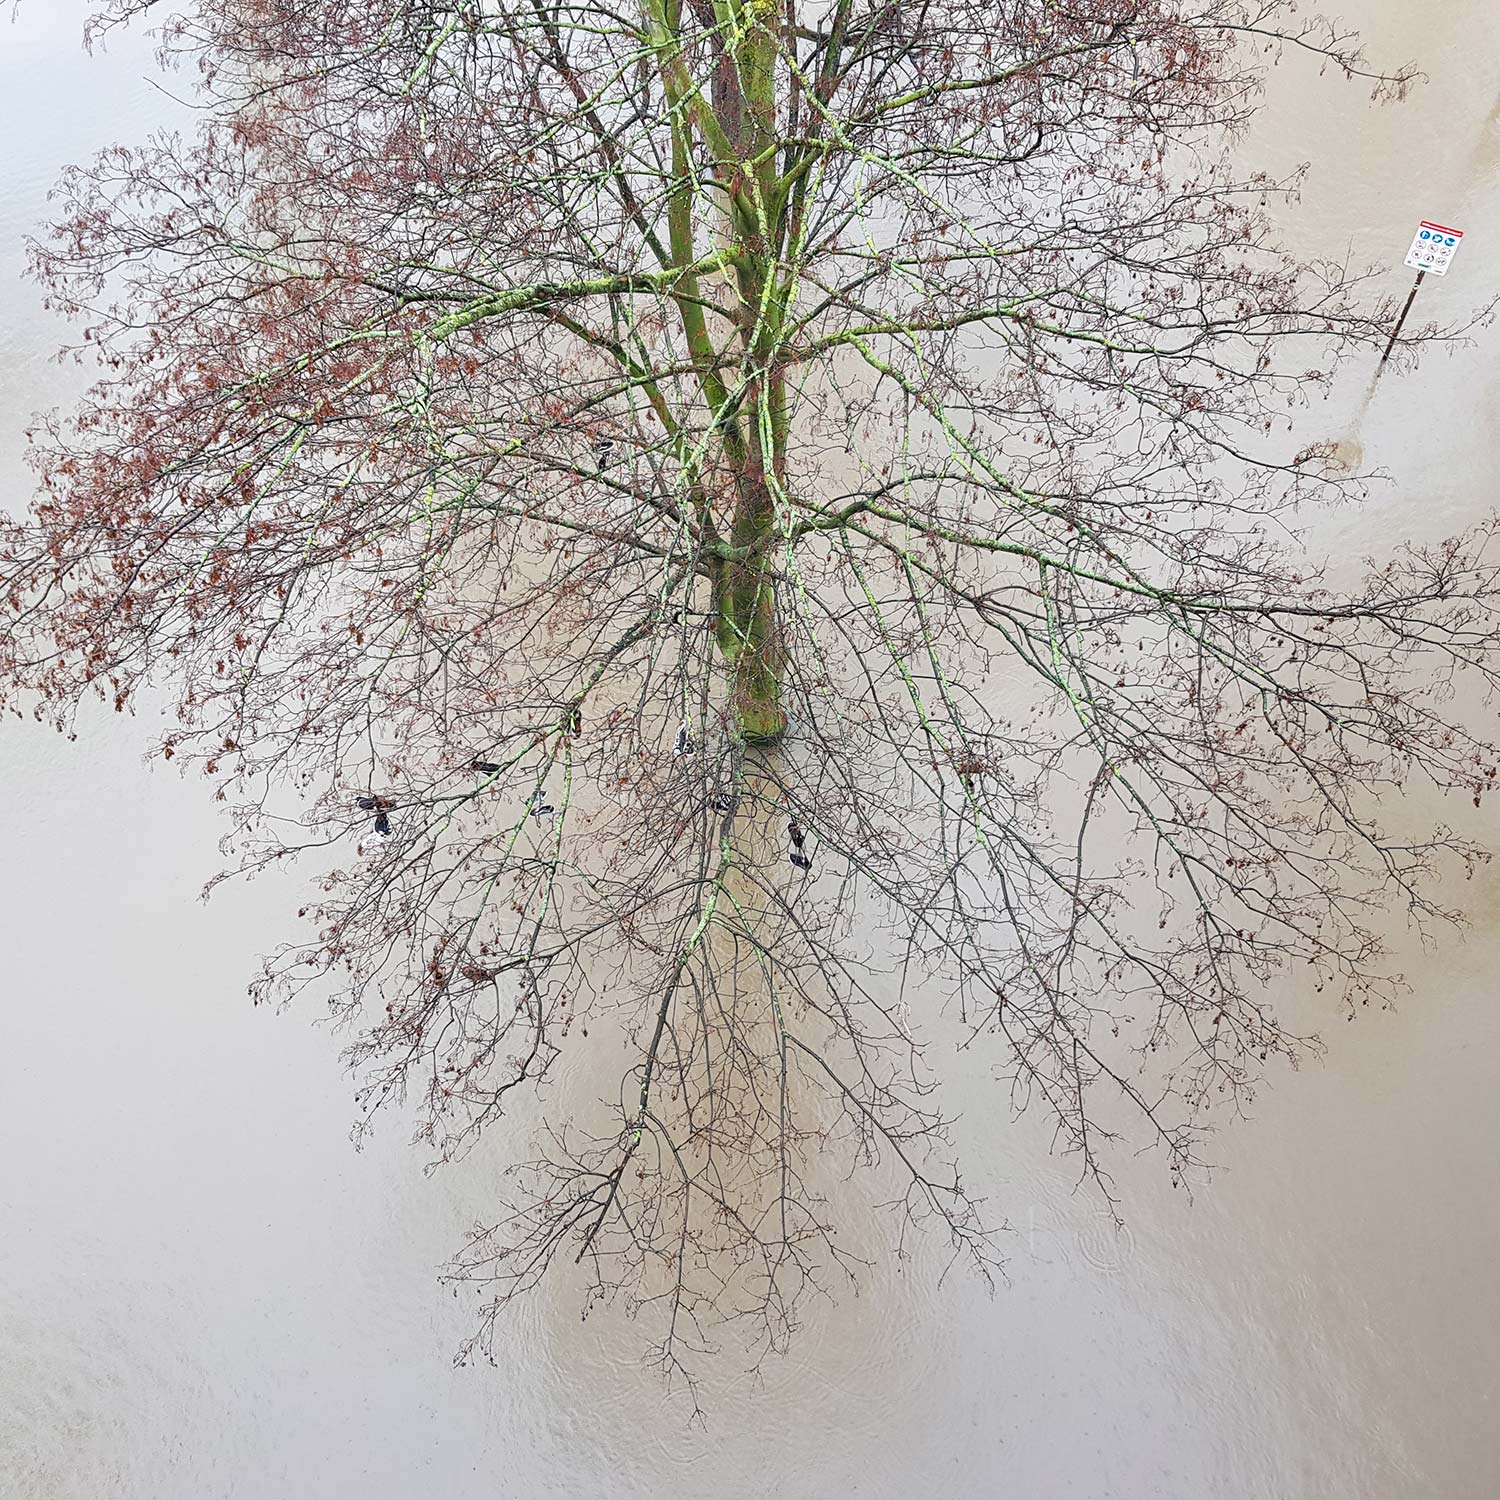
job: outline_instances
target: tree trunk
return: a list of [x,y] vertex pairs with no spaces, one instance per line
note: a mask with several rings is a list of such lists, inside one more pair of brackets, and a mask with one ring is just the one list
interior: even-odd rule
[[717,608],[717,639],[720,650],[731,671],[731,702],[734,725],[745,744],[772,745],[782,737],[788,721],[781,701],[784,655],[777,616],[774,582],[767,569],[764,550],[775,534],[775,509],[764,481],[752,473],[742,479],[733,530],[734,544],[750,551],[746,561],[729,564],[722,573]]

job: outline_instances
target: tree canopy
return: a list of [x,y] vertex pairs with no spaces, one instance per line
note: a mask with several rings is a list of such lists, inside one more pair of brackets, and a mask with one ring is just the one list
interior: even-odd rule
[[[900,1180],[892,1212],[937,1226],[981,1268],[994,1264],[998,1218],[968,1195],[949,1153],[936,1056],[991,1072],[1111,1201],[1110,1144],[1157,1146],[1175,1180],[1193,1169],[1211,1118],[1244,1102],[1268,1060],[1303,1048],[1271,1004],[1276,975],[1337,987],[1351,1005],[1382,991],[1380,903],[1439,918],[1427,879],[1440,855],[1476,852],[1445,828],[1416,843],[1384,832],[1378,804],[1417,777],[1481,797],[1498,757],[1454,703],[1459,678],[1490,685],[1497,636],[1488,528],[1438,547],[1381,547],[1364,577],[1326,571],[1298,540],[1307,507],[1355,501],[1358,482],[1294,431],[1297,407],[1347,356],[1382,346],[1389,310],[1348,267],[1298,261],[1280,241],[1264,205],[1297,185],[1238,171],[1232,152],[1274,54],[1304,52],[1379,93],[1401,95],[1412,76],[1369,68],[1351,36],[1278,0],[220,0],[170,14],[150,0],[112,0],[97,28],[151,15],[202,111],[197,131],[111,148],[68,176],[35,269],[102,369],[80,409],[37,430],[38,502],[0,532],[0,688],[64,726],[91,693],[126,708],[149,683],[175,695],[161,755],[204,769],[233,811],[231,870],[311,860],[317,888],[303,935],[269,958],[256,995],[280,1002],[312,989],[347,1023],[363,1112],[407,1100],[436,1159],[450,1160],[508,1113],[517,1166],[453,1271],[481,1291],[480,1348],[504,1304],[562,1261],[651,1314],[663,1364],[685,1372],[730,1320],[780,1348],[807,1290],[843,1267],[827,1173],[865,1164]],[[550,1080],[571,1052],[590,1083],[560,1114]]]

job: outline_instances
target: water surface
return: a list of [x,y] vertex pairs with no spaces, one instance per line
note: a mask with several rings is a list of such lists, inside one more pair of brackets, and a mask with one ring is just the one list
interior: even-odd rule
[[[1008,1283],[992,1297],[960,1278],[938,1287],[936,1258],[876,1268],[858,1297],[813,1310],[795,1350],[751,1380],[728,1369],[707,1384],[704,1429],[637,1364],[642,1331],[556,1291],[512,1317],[497,1367],[453,1371],[449,1358],[470,1324],[434,1274],[494,1190],[500,1147],[429,1179],[395,1119],[361,1154],[348,1145],[352,1089],[335,1064],[338,1042],[299,1016],[253,1012],[242,993],[257,954],[286,930],[299,898],[295,882],[264,883],[198,905],[218,834],[204,788],[138,761],[150,725],[100,716],[76,744],[15,724],[0,739],[5,834],[0,849],[0,1141],[0,1492],[27,1500],[409,1500],[602,1495],[614,1500],[1039,1497],[1134,1500],[1464,1500],[1500,1492],[1496,1331],[1500,876],[1457,892],[1475,915],[1471,941],[1425,954],[1396,934],[1414,989],[1397,1014],[1319,1018],[1331,1044],[1326,1061],[1270,1080],[1250,1118],[1217,1141],[1218,1172],[1190,1206],[1152,1169],[1122,1179],[1130,1227],[1116,1236],[1034,1129],[1009,1121],[1000,1091],[969,1075],[955,1087],[969,1174],[1012,1224]],[[1412,226],[1426,216],[1470,231],[1453,275],[1425,287],[1419,313],[1455,315],[1500,288],[1500,17],[1491,0],[1365,1],[1359,17],[1380,59],[1417,59],[1431,79],[1403,109],[1373,110],[1362,91],[1289,64],[1273,78],[1267,114],[1243,156],[1278,171],[1310,156],[1317,163],[1287,229],[1300,249],[1388,261],[1393,291]],[[46,361],[60,335],[19,280],[18,238],[45,215],[45,190],[63,163],[175,113],[148,81],[149,50],[124,39],[90,60],[77,47],[79,0],[25,0],[20,27],[0,26],[0,469],[6,504],[25,496],[19,437],[33,408],[68,398],[78,378]],[[1310,437],[1340,436],[1395,481],[1322,529],[1328,546],[1354,553],[1456,528],[1500,499],[1500,367],[1493,335],[1385,377],[1361,417],[1362,369],[1300,417]]]

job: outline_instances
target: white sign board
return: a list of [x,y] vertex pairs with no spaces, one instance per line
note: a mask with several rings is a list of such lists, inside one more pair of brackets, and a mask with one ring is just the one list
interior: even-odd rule
[[1441,276],[1445,275],[1463,238],[1463,232],[1424,220],[1419,227],[1405,261],[1407,267]]

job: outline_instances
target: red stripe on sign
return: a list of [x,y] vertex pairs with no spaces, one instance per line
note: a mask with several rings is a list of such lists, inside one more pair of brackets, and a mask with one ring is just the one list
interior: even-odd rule
[[1419,228],[1434,229],[1461,238],[1464,232],[1460,230],[1447,227],[1427,221],[1421,221]]

